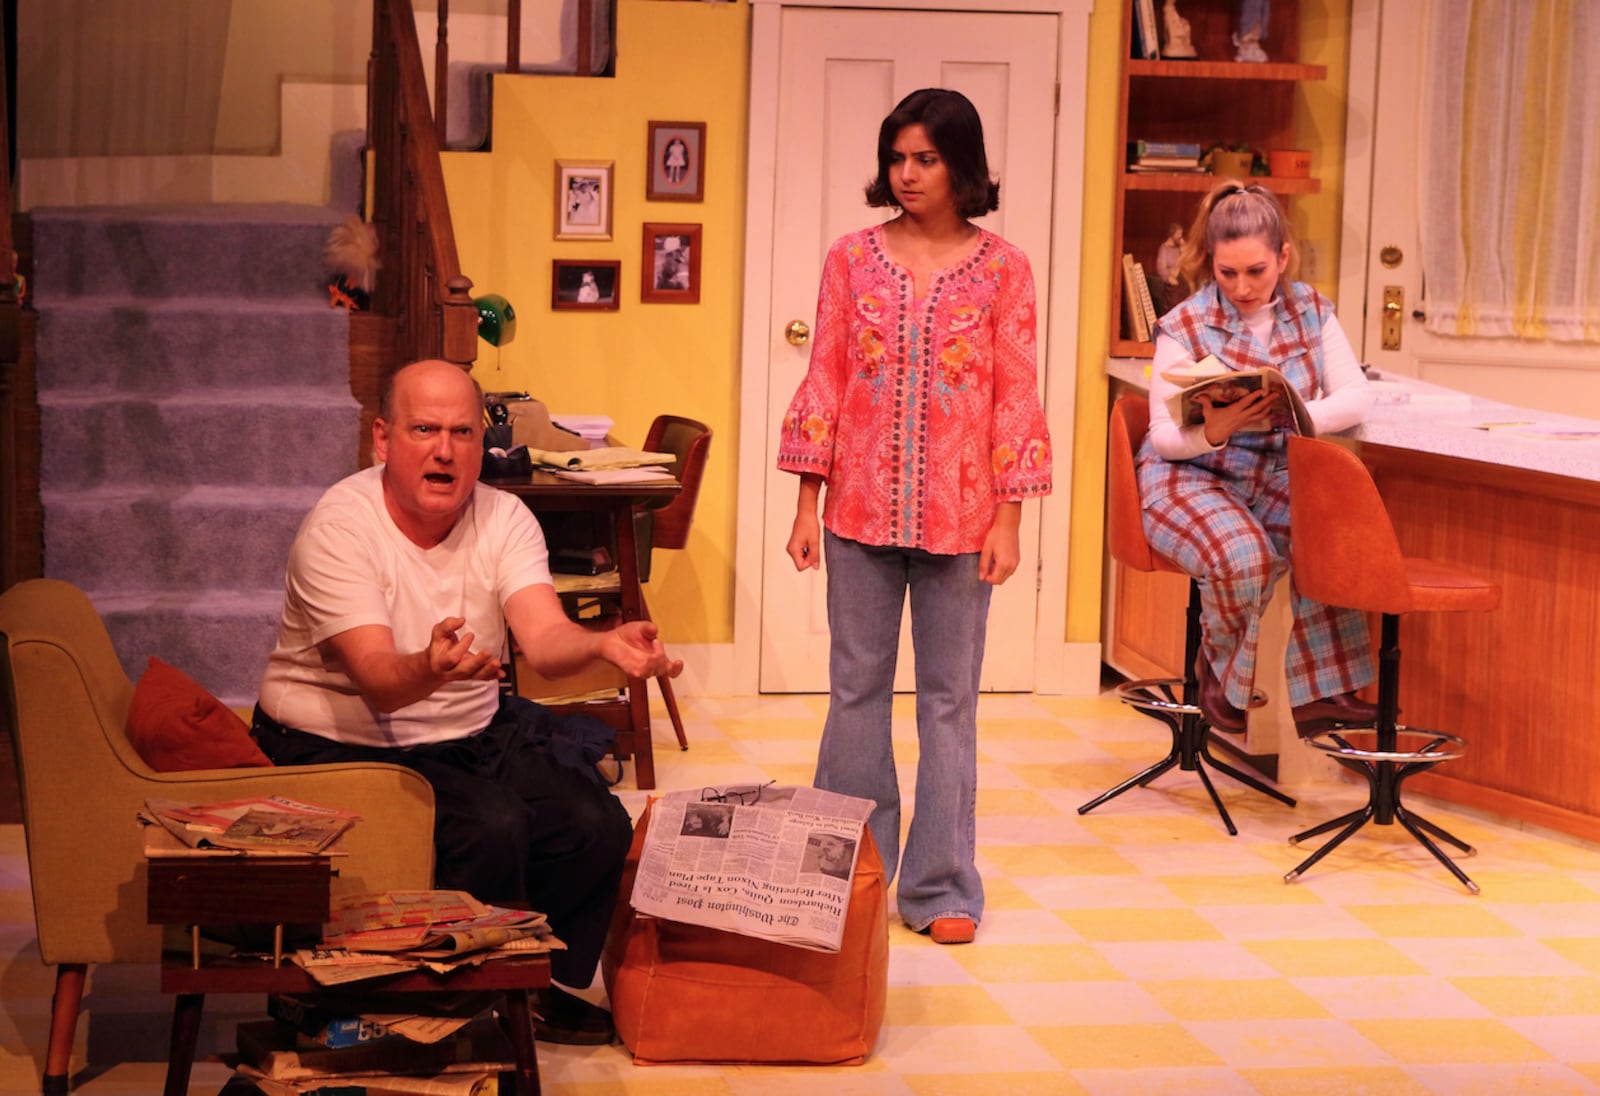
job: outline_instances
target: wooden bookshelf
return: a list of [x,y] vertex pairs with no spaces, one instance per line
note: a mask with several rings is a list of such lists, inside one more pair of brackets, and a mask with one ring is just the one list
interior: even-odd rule
[[[1263,45],[1271,60],[1264,63],[1235,62],[1232,38],[1236,0],[1184,0],[1180,10],[1189,23],[1197,58],[1150,60],[1133,57],[1134,0],[1122,0],[1124,10],[1117,151],[1120,157],[1137,140],[1191,142],[1206,148],[1218,143],[1250,145],[1264,156],[1271,150],[1303,147],[1294,128],[1294,107],[1301,83],[1326,79],[1326,66],[1299,63],[1299,0],[1273,0],[1269,34]],[[1157,250],[1174,222],[1189,227],[1201,195],[1217,180],[1210,174],[1123,171],[1117,172],[1113,232],[1111,315],[1111,355],[1119,357],[1152,357],[1153,344],[1129,338],[1123,309],[1122,254],[1127,253],[1153,273]],[[1250,181],[1263,184],[1286,201],[1321,191],[1320,179],[1255,176]]]

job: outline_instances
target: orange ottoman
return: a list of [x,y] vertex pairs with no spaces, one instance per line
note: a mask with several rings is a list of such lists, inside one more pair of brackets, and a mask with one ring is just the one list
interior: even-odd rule
[[634,834],[602,963],[616,1029],[638,1064],[695,1062],[845,1065],[862,1064],[875,1044],[885,1011],[888,956],[886,883],[880,857],[868,831],[863,831],[841,949],[834,955],[719,930],[638,915],[628,903],[650,819],[648,806]]

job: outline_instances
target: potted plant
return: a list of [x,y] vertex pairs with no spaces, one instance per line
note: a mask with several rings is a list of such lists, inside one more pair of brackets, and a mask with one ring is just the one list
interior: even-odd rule
[[1254,175],[1266,175],[1266,166],[1259,153],[1249,145],[1239,143],[1233,144],[1219,143],[1205,153],[1203,160],[1213,175],[1246,179]]

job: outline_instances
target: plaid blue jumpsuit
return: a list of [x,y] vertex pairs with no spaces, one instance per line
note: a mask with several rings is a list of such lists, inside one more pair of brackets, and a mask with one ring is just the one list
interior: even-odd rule
[[[1155,452],[1148,437],[1138,453],[1138,475],[1146,533],[1152,548],[1199,580],[1202,604],[1202,650],[1234,707],[1247,708],[1255,676],[1260,620],[1277,580],[1288,572],[1289,490],[1286,457],[1287,430],[1234,434],[1224,448],[1184,461],[1168,461]],[[1278,368],[1307,401],[1322,394],[1322,326],[1332,304],[1306,284],[1283,282],[1275,302],[1270,344],[1263,346],[1213,283],[1159,319],[1158,330],[1182,344],[1189,357],[1197,361],[1210,354],[1234,369]],[[1363,614],[1311,601],[1293,592],[1294,623],[1285,660],[1292,706],[1361,688],[1376,678],[1370,637]]]

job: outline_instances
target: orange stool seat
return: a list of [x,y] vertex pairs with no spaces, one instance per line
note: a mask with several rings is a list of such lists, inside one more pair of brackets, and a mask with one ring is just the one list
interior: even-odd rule
[[[1169,754],[1078,808],[1080,816],[1135,787],[1144,787],[1173,767],[1198,774],[1230,836],[1238,831],[1205,769],[1206,764],[1257,791],[1292,807],[1296,801],[1255,777],[1216,758],[1210,750],[1210,728],[1198,703],[1199,687],[1193,675],[1201,638],[1199,585],[1191,577],[1186,622],[1184,677],[1131,680],[1115,688],[1120,701],[1165,724],[1173,735]],[[1114,404],[1109,426],[1107,488],[1107,522],[1109,549],[1113,558],[1136,571],[1187,573],[1151,549],[1144,532],[1134,459],[1148,429],[1148,401],[1141,397],[1123,396]]]
[[1403,805],[1400,786],[1408,777],[1464,755],[1467,743],[1458,736],[1399,725],[1399,618],[1404,613],[1488,611],[1500,605],[1500,587],[1443,561],[1403,556],[1376,485],[1357,455],[1334,443],[1297,437],[1289,441],[1291,575],[1301,595],[1324,603],[1382,615],[1377,723],[1367,730],[1344,728],[1311,736],[1304,741],[1368,780],[1370,797],[1362,807],[1293,836],[1291,845],[1337,830],[1336,835],[1284,877],[1291,883],[1366,824],[1391,825],[1398,822],[1474,894],[1480,889],[1435,842],[1435,838],[1470,856],[1473,848]]

